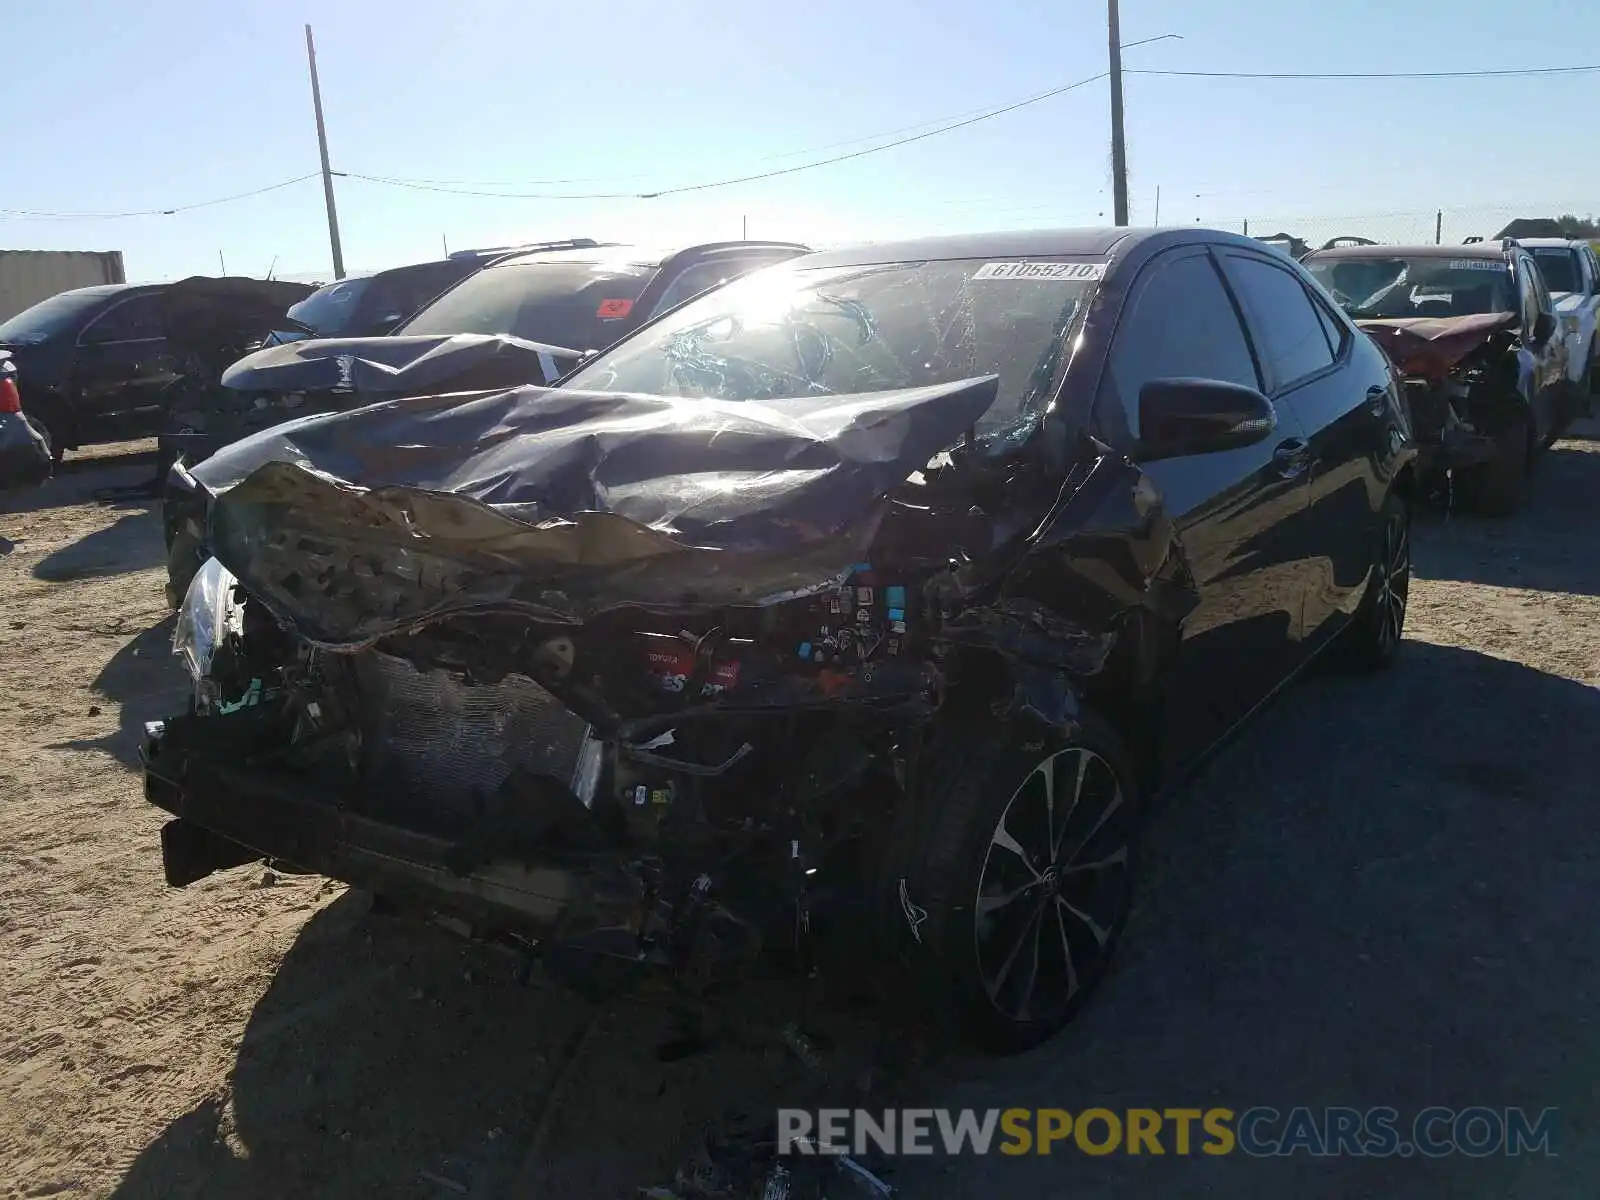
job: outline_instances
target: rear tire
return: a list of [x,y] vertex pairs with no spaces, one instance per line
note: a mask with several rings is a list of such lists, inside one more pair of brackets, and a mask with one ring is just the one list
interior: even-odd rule
[[1533,449],[1531,420],[1528,413],[1524,412],[1508,424],[1497,438],[1495,456],[1489,461],[1474,467],[1467,475],[1473,508],[1485,516],[1509,516],[1515,513],[1521,504]]
[[920,793],[903,805],[890,834],[879,905],[890,952],[910,970],[914,1003],[926,1005],[935,1019],[952,1018],[971,1041],[994,1054],[1022,1052],[1052,1037],[1074,1017],[1108,970],[1131,904],[1141,803],[1137,775],[1119,737],[1099,715],[1086,710],[1071,735],[1048,737],[1036,730],[990,719],[936,730],[922,767]]
[[1359,670],[1374,671],[1389,668],[1398,656],[1402,642],[1411,571],[1409,505],[1404,497],[1391,490],[1382,507],[1380,536],[1367,589],[1351,623],[1342,635],[1341,655],[1351,667]]

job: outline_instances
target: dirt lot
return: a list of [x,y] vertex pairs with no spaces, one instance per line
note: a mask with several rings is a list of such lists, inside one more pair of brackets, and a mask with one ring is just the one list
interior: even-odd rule
[[[1600,949],[1594,751],[1600,737],[1600,442],[1571,440],[1544,459],[1526,512],[1508,523],[1428,517],[1416,531],[1418,567],[1403,665],[1378,681],[1318,674],[1302,682],[1150,825],[1145,888],[1117,972],[1074,1028],[1034,1055],[998,1062],[943,1055],[900,1087],[922,1105],[1109,1107],[1390,1105],[1408,1113],[1427,1105],[1560,1108],[1559,1158],[1275,1160],[1111,1156],[904,1162],[894,1175],[908,1196],[1593,1196],[1600,1192]],[[746,1016],[711,1052],[662,1063],[655,1050],[674,1030],[660,1005],[592,1002],[538,976],[522,985],[504,952],[367,914],[364,900],[331,883],[243,867],[180,892],[163,887],[156,848],[161,816],[142,802],[135,759],[142,722],[181,705],[185,679],[169,655],[157,516],[147,502],[96,503],[96,490],[140,482],[154,466],[141,447],[111,447],[69,463],[65,475],[0,519],[0,1184],[4,1196],[617,1196],[670,1178],[700,1129],[762,1118],[805,1083],[805,1069],[763,1034],[785,1011],[759,990],[732,1012]]]

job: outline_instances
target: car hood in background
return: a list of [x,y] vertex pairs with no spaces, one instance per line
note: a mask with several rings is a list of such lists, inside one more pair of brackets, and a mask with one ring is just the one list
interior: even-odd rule
[[309,392],[340,391],[392,396],[512,388],[528,384],[552,383],[579,363],[581,352],[506,335],[456,334],[302,340],[261,349],[237,361],[222,375],[223,386],[241,391]]
[[967,434],[994,402],[998,379],[992,376],[926,388],[741,403],[529,387],[484,395],[408,397],[274,427],[223,449],[192,472],[209,494],[208,541],[217,557],[267,606],[314,642],[350,647],[453,612],[507,608],[553,622],[578,623],[610,607],[762,603],[785,590],[814,588],[851,567],[881,523],[885,496]]
[[1514,327],[1519,319],[1517,314],[1507,312],[1451,317],[1380,319],[1357,318],[1356,324],[1380,344],[1403,374],[1437,381],[1443,379],[1452,369],[1497,332]]

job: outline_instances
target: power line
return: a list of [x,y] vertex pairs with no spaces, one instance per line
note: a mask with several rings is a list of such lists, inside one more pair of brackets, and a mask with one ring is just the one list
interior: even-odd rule
[[733,177],[642,192],[578,193],[521,193],[497,191],[489,192],[418,183],[397,178],[352,172],[335,172],[351,178],[382,184],[450,194],[498,198],[545,200],[594,200],[649,199],[715,189],[780,177],[836,164],[907,145],[1001,116],[1088,85],[1106,77],[1104,71],[1091,77],[916,134],[851,152],[793,166]]
[[1431,79],[1498,77],[1523,77],[1600,72],[1600,64],[1564,67],[1420,72],[1283,73],[1279,72],[1232,72],[1143,69],[1125,69],[1125,74],[1180,77],[1273,80],[1350,80]]
[[132,217],[170,215],[242,200],[291,186],[318,177],[321,172],[313,172],[247,191],[203,201],[163,208],[120,212],[65,212],[0,208],[0,216],[17,219],[54,219],[69,220],[118,219]]
[[[930,127],[957,128],[964,122],[985,119],[1059,94],[1067,88],[1055,90],[1014,102],[1006,102],[1002,107],[973,110],[952,116],[924,121],[870,135],[863,135],[819,145],[763,156],[755,162],[767,162],[815,154],[850,146],[857,146],[920,131],[939,132]],[[645,178],[636,174],[516,181],[447,179],[369,175],[362,178],[404,186],[428,186],[474,188],[541,187],[586,183],[620,182]],[[1169,32],[1121,44],[1124,50],[1167,40],[1182,40],[1182,35]],[[619,194],[600,196],[594,198],[633,198]]]

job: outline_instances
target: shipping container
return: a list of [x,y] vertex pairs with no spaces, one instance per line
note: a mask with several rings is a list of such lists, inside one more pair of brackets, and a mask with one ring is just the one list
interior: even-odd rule
[[126,283],[122,251],[60,251],[0,250],[0,322],[5,320],[39,302],[61,292],[88,286]]

